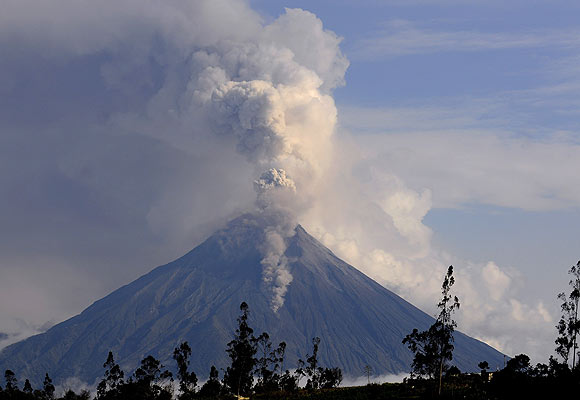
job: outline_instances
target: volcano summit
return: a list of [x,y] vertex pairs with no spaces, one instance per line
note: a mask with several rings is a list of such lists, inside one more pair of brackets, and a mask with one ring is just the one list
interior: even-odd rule
[[[224,368],[228,362],[225,348],[235,329],[240,303],[245,300],[250,306],[250,323],[256,333],[269,332],[273,344],[283,340],[287,343],[287,366],[291,368],[311,350],[311,338],[317,336],[321,338],[319,357],[322,365],[340,367],[345,375],[360,376],[368,364],[376,374],[409,372],[412,355],[400,341],[414,328],[425,329],[434,322],[431,317],[338,258],[298,224],[284,241],[285,250],[281,256],[288,276],[278,307],[273,307],[272,299],[277,287],[275,273],[267,280],[264,251],[271,222],[265,213],[239,216],[181,258],[154,270],[91,305],[80,314],[51,328],[46,332],[9,346],[0,352],[0,369],[10,368],[21,378],[40,379],[46,371],[57,383],[74,376],[91,384],[103,374],[102,363],[111,349],[124,371],[132,371],[144,357],[150,354],[161,360],[164,365],[172,366],[171,353],[181,341],[188,341],[193,350],[191,366],[196,373],[205,377],[211,365]],[[486,360],[492,368],[503,363],[503,354],[481,342],[456,331],[453,363],[463,371],[475,371],[479,361]]]

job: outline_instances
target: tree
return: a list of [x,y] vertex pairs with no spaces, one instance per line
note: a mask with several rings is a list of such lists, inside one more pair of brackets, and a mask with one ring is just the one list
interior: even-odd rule
[[342,372],[340,368],[323,368],[318,365],[318,353],[320,342],[320,337],[315,337],[312,339],[313,349],[312,355],[307,357],[306,363],[299,359],[299,367],[297,370],[300,375],[305,374],[308,378],[305,388],[310,389],[330,388],[339,386],[342,381]]
[[231,359],[231,365],[226,369],[223,380],[225,385],[232,394],[243,395],[249,395],[251,390],[253,381],[253,373],[256,362],[255,355],[257,351],[256,344],[256,340],[253,334],[253,330],[248,324],[249,306],[243,301],[240,306],[241,314],[238,320],[238,327],[235,332],[234,339],[228,343],[226,351]]
[[342,381],[343,378],[341,369],[337,367],[332,368],[327,368],[321,369],[320,380],[320,388],[331,388],[338,387]]
[[505,368],[506,370],[517,374],[526,375],[531,371],[530,358],[525,354],[519,354],[509,360],[508,361]]
[[29,395],[33,393],[33,389],[29,380],[30,379],[26,379],[23,388],[23,392]]
[[443,282],[441,290],[442,296],[438,304],[439,313],[435,321],[427,331],[420,332],[416,328],[402,340],[404,345],[405,343],[414,354],[412,366],[412,374],[434,378],[438,375],[439,379],[439,394],[441,394],[443,373],[446,368],[448,362],[452,360],[452,352],[454,348],[453,341],[453,333],[457,323],[452,319],[452,315],[460,306],[457,296],[450,295],[451,288],[455,282],[453,275],[453,266],[449,266]]
[[305,374],[309,377],[306,384],[306,389],[318,389],[320,385],[320,374],[318,366],[318,352],[320,341],[320,337],[314,337],[312,340],[313,347],[313,351],[311,356],[307,357],[305,370]]
[[483,361],[479,363],[478,366],[482,371],[487,371],[485,370],[489,369],[489,365],[487,361]]
[[166,370],[163,370],[164,366],[156,359],[153,356],[149,355],[141,361],[140,367],[134,372],[135,382],[133,386],[138,392],[140,397],[144,399],[171,399],[171,392],[168,380],[172,382],[172,373]]
[[121,387],[124,383],[124,373],[114,359],[113,354],[110,350],[107,359],[103,365],[105,369],[105,377],[97,386],[97,399],[114,398],[118,397]]
[[367,384],[370,385],[370,376],[372,372],[372,367],[370,365],[366,365],[364,368],[364,371],[367,376]]
[[298,390],[298,386],[299,376],[298,374],[292,374],[289,370],[285,370],[285,371],[280,377],[279,385],[281,390],[287,392],[294,392]]
[[447,369],[445,375],[446,377],[450,377],[462,375],[460,370],[457,366],[453,365]]
[[45,377],[43,383],[43,391],[42,389],[44,399],[50,400],[54,399],[55,386],[53,385],[52,380],[46,372]]
[[284,367],[285,353],[287,345],[284,341],[283,341],[279,343],[278,347],[275,351],[280,372],[284,371]]
[[5,388],[6,392],[11,393],[17,391],[18,391],[18,384],[17,379],[14,372],[8,369],[9,370],[6,370],[4,375],[5,379]]
[[86,390],[81,390],[80,394],[76,394],[73,390],[69,389],[65,393],[61,400],[90,400],[91,396],[90,392]]
[[555,341],[557,346],[556,351],[562,358],[567,365],[569,361],[570,352],[572,352],[572,370],[576,367],[577,341],[577,337],[580,330],[580,322],[578,319],[578,308],[580,297],[580,260],[576,265],[572,266],[568,273],[573,277],[569,282],[571,289],[568,298],[564,292],[558,294],[558,298],[563,302],[561,306],[562,312],[562,316],[556,326],[559,335]]
[[298,383],[299,375],[291,373],[288,369],[284,369],[285,363],[284,365],[285,356],[286,344],[283,340],[279,345],[277,349],[275,350],[280,372],[278,379],[278,388],[283,391],[290,392],[295,392],[298,388]]
[[219,379],[219,373],[216,367],[212,365],[211,367],[208,381],[201,387],[199,394],[201,398],[216,398],[220,393],[222,388]]
[[281,342],[277,348],[273,349],[268,333],[264,332],[255,339],[256,347],[259,358],[256,359],[256,372],[258,379],[255,388],[256,393],[260,392],[262,393],[273,392],[279,390],[279,383],[280,375],[277,370],[281,370],[284,359],[286,345],[285,342]]
[[195,388],[197,385],[197,376],[193,371],[188,373],[188,368],[190,363],[189,358],[191,355],[191,349],[187,342],[184,342],[174,349],[173,357],[177,364],[178,368],[178,372],[177,372],[179,380],[180,395],[177,397],[181,400],[192,398],[195,392]]

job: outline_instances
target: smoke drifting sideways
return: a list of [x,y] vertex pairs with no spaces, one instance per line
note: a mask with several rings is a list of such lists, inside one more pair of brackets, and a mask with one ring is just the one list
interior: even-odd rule
[[[149,0],[55,1],[5,0],[0,18],[0,167],[0,218],[5,240],[0,241],[0,332],[17,333],[16,317],[38,326],[48,319],[63,320],[127,281],[187,251],[230,218],[249,210],[277,215],[266,229],[262,263],[264,288],[272,294],[272,310],[281,307],[292,278],[285,255],[285,243],[297,221],[342,258],[427,311],[434,305],[446,266],[458,260],[431,245],[431,230],[421,221],[431,207],[431,190],[411,188],[367,155],[372,154],[337,126],[337,111],[331,92],[343,83],[348,61],[339,48],[341,40],[310,12],[292,8],[268,24],[242,0]],[[545,322],[549,317],[542,305],[526,306],[513,298],[517,275],[498,266],[470,264],[467,269],[456,268],[463,310],[471,310],[463,328],[506,350],[516,351],[522,336],[536,341],[520,321]],[[72,290],[59,290],[63,276]]]

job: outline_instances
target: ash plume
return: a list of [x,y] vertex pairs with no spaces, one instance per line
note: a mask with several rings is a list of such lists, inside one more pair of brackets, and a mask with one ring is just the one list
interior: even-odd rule
[[293,278],[288,265],[288,260],[284,253],[287,248],[286,239],[292,236],[294,233],[295,224],[286,223],[283,225],[272,225],[266,228],[264,232],[264,244],[261,250],[264,256],[261,262],[263,270],[262,277],[266,290],[271,291],[272,296],[270,302],[271,308],[275,313],[284,303],[284,297]]
[[264,256],[261,262],[263,270],[262,275],[263,282],[266,290],[272,292],[271,307],[275,313],[284,303],[284,297],[293,278],[289,269],[288,260],[284,253],[287,248],[286,240],[291,237],[297,224],[292,213],[285,209],[283,203],[291,202],[296,193],[296,187],[294,182],[283,169],[272,168],[262,174],[258,180],[254,181],[254,187],[257,194],[257,204],[261,212],[266,213],[270,222],[264,230],[264,242],[260,250]]

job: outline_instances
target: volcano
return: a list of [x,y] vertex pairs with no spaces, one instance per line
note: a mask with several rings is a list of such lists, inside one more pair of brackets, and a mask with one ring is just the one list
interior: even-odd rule
[[[281,341],[287,342],[286,365],[291,368],[311,350],[312,337],[321,337],[319,360],[323,366],[340,367],[345,375],[362,376],[367,365],[377,374],[409,372],[413,354],[400,342],[414,328],[425,329],[433,323],[433,318],[340,259],[298,225],[286,240],[287,268],[292,276],[282,306],[274,312],[271,303],[271,293],[264,286],[261,248],[269,222],[264,214],[247,214],[235,219],[184,256],[168,264],[161,266],[94,303],[80,314],[53,327],[45,332],[9,346],[0,352],[0,370],[12,369],[22,381],[25,377],[36,383],[47,371],[57,384],[73,376],[91,384],[103,375],[102,365],[110,349],[125,372],[132,371],[146,355],[152,354],[170,368],[174,364],[170,357],[174,348],[183,341],[188,341],[192,349],[191,367],[199,376],[206,376],[212,364],[222,369],[229,365],[225,349],[235,330],[241,302],[245,301],[250,307],[249,322],[256,334],[267,331],[275,345]],[[453,363],[463,371],[476,371],[478,362],[485,360],[493,367],[503,364],[504,355],[484,343],[456,331]]]

